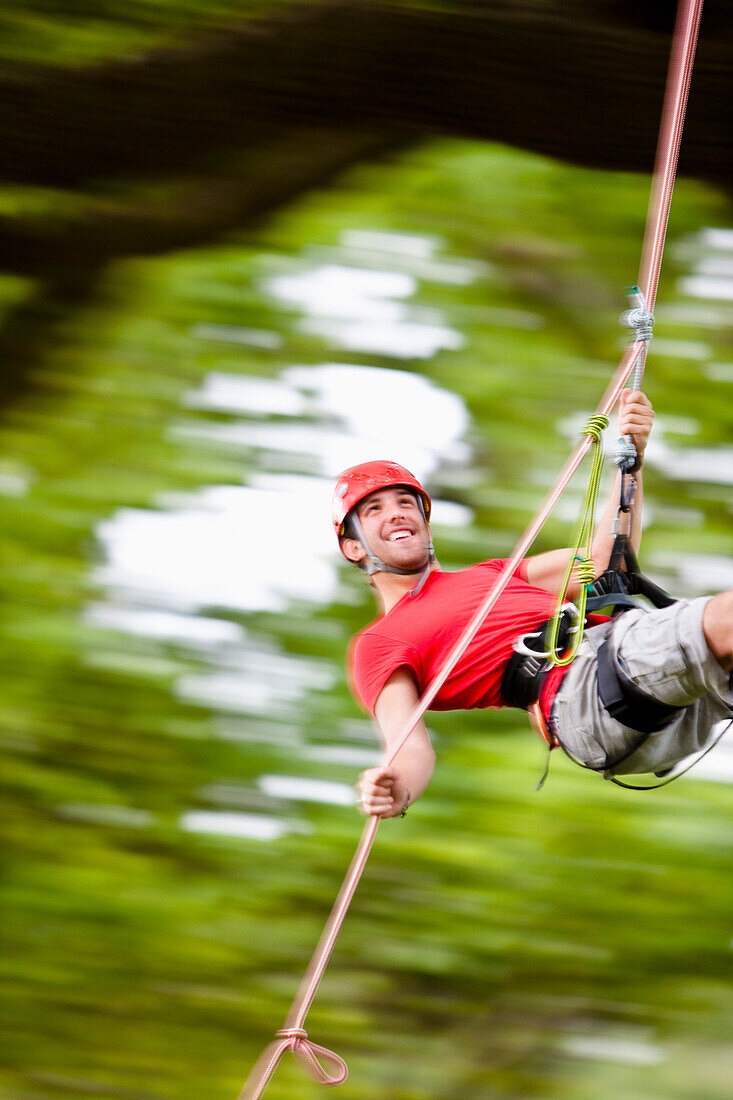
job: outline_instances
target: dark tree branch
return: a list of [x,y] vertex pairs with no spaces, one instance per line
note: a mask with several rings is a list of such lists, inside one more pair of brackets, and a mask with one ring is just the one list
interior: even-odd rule
[[[25,299],[5,312],[0,329],[0,407],[4,407],[32,386],[35,373],[43,361],[51,346],[58,347],[64,338],[64,330],[67,323],[79,310],[93,300],[100,273],[97,264],[73,270],[67,269],[45,279],[39,279],[32,291]],[[44,381],[47,393],[51,387]]]
[[80,203],[77,213],[64,216],[0,217],[0,267],[13,274],[45,277],[58,272],[96,266],[110,259],[131,255],[151,255],[198,246],[242,224],[251,224],[311,188],[325,184],[351,164],[383,154],[406,143],[406,136],[332,129],[301,129],[260,145],[224,169],[213,170],[206,176],[169,185],[162,198],[111,202],[89,198]]
[[[570,0],[486,0],[458,3],[443,11],[342,0],[297,8],[292,12],[177,51],[162,52],[137,60],[76,72],[49,70],[0,79],[0,174],[7,180],[59,187],[77,187],[105,178],[185,171],[213,154],[260,145],[263,139],[300,127],[390,129],[467,136],[505,142],[578,163],[607,169],[648,170],[652,163],[670,41],[668,23],[673,4]],[[730,0],[711,0],[704,16],[680,171],[726,184],[733,168],[730,138],[733,95],[733,6]]]
[[[178,49],[86,70],[37,69],[0,74],[0,177],[15,183],[76,190],[75,213],[0,219],[0,267],[37,278],[36,292],[5,317],[0,342],[7,364],[0,401],[26,382],[68,313],[89,299],[105,262],[121,255],[158,253],[193,246],[263,216],[354,163],[430,135],[454,135],[507,143],[591,167],[644,171],[652,167],[670,43],[673,0],[459,0],[443,11],[356,0],[327,0]],[[730,141],[733,94],[733,0],[707,0],[680,163],[681,172],[727,186],[733,172],[733,145]],[[165,199],[110,199],[108,194],[129,196],[154,179],[165,180]]]

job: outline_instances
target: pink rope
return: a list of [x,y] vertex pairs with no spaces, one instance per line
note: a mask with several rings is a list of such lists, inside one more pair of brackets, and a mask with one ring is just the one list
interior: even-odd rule
[[640,268],[639,285],[645,297],[648,311],[653,313],[656,298],[683,128],[703,3],[703,0],[682,0],[678,8],[656,157]]
[[[238,1100],[260,1100],[285,1051],[289,1050],[316,1082],[334,1087],[347,1079],[348,1067],[340,1056],[312,1042],[303,1026],[365,867],[381,820],[373,815],[365,825],[359,845],[287,1017],[284,1028],[278,1031],[274,1042],[264,1050],[239,1094]],[[681,0],[675,32],[655,172],[642,255],[640,282],[650,313],[655,302],[696,42],[703,0]],[[494,608],[514,572],[531,547],[593,442],[587,434],[574,449],[538,512],[521,537],[505,567],[408,718],[397,744],[385,758],[384,766],[391,765],[473,639],[482,622]],[[628,347],[595,413],[608,416],[639,360],[645,356],[646,342],[638,340]],[[336,1070],[330,1074],[321,1062],[329,1063]]]
[[[305,1071],[319,1084],[333,1086],[343,1083],[348,1075],[348,1068],[344,1060],[338,1055],[310,1041],[304,1028],[283,1028],[276,1032],[276,1040],[263,1051],[240,1095],[238,1100],[246,1100],[251,1096],[260,1096],[271,1079],[285,1050],[290,1049]],[[336,1073],[328,1073],[320,1061],[332,1062],[336,1069]],[[256,1091],[250,1091],[250,1082],[255,1082]]]

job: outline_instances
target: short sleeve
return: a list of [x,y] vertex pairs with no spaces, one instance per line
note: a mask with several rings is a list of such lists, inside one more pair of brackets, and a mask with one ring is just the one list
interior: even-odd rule
[[373,714],[377,699],[388,679],[398,668],[407,667],[414,672],[417,680],[419,669],[419,655],[413,647],[406,643],[380,634],[368,631],[356,637],[350,649],[347,664],[352,692],[368,711]]
[[517,577],[521,580],[527,583],[527,560],[526,557],[521,559],[513,575]]
[[[506,567],[510,559],[506,558],[504,559],[492,559],[479,563],[480,566],[487,567],[494,569],[499,573]],[[527,583],[527,557],[521,559],[511,575]]]

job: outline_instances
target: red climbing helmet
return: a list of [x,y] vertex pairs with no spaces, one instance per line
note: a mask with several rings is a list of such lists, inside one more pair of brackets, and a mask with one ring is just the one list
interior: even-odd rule
[[429,495],[417,479],[404,467],[395,462],[386,460],[378,460],[363,463],[345,470],[337,480],[332,497],[332,520],[335,531],[339,538],[345,534],[344,521],[351,510],[362,500],[371,493],[393,486],[404,486],[415,491],[422,502],[426,523],[430,520],[431,502]]

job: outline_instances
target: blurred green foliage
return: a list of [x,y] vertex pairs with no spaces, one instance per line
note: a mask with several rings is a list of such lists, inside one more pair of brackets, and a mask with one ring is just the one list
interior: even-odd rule
[[61,8],[52,0],[31,0],[21,3],[9,0],[0,11],[0,56],[7,62],[34,65],[48,63],[73,66],[98,63],[162,46],[172,45],[198,30],[220,31],[235,21],[270,13],[283,5],[282,0],[219,0],[206,4],[198,0],[79,0],[75,3],[67,0]]
[[[54,0],[7,0],[0,11],[0,58],[7,63],[33,66],[47,64],[73,67],[109,62],[127,56],[133,59],[143,51],[180,45],[195,39],[197,34],[220,34],[249,21],[256,21],[293,8],[305,0],[129,0],[66,0],[61,6]],[[455,8],[472,0],[448,3],[444,0],[389,0],[392,7]]]
[[[437,236],[443,253],[483,262],[483,276],[465,287],[421,280],[416,302],[439,311],[466,337],[466,348],[405,365],[464,398],[472,416],[470,480],[439,473],[434,490],[473,509],[471,527],[436,532],[444,568],[509,551],[569,449],[558,423],[594,408],[619,355],[622,288],[636,277],[648,187],[646,178],[581,171],[504,149],[449,142],[351,172],[338,188],[308,197],[256,233],[183,255],[118,264],[107,271],[92,303],[70,318],[35,374],[32,390],[4,410],[0,424],[4,629],[2,633],[4,938],[2,992],[8,1023],[0,1095],[14,1100],[101,1095],[142,1098],[232,1097],[286,1012],[357,843],[361,822],[348,807],[280,799],[264,805],[258,778],[283,773],[352,784],[357,768],[316,759],[312,749],[371,746],[373,734],[349,697],[342,669],[346,640],[373,614],[367,589],[344,568],[339,599],[329,608],[295,603],[278,614],[207,608],[208,616],[243,624],[256,643],[297,658],[313,657],[335,673],[336,686],[312,691],[284,717],[240,714],[186,701],[177,687],[182,676],[211,668],[190,646],[93,627],[84,609],[101,598],[97,525],[121,508],[157,508],[168,498],[212,484],[240,484],[274,463],[266,449],[205,445],[179,426],[228,420],[182,406],[211,370],[275,379],[286,365],[328,362],[337,354],[261,291],[263,276],[339,250],[342,232],[356,228]],[[544,791],[533,793],[543,765],[542,750],[517,716],[493,713],[437,715],[431,721],[440,760],[434,783],[405,820],[385,823],[308,1023],[314,1039],[341,1052],[351,1064],[343,1100],[523,1097],[723,1100],[731,1082],[731,818],[728,786],[689,779],[656,794],[630,795],[555,759]],[[650,468],[646,560],[662,580],[678,582],[674,553],[730,554],[730,488],[670,478]],[[696,362],[652,352],[647,383],[670,446],[723,445],[729,437],[728,385],[711,381]],[[678,185],[659,305],[675,304],[700,227],[725,225],[730,213],[720,196],[695,184]],[[209,808],[272,814],[293,831],[269,842],[196,834],[181,828],[184,812]],[[203,322],[277,331],[283,346],[269,349],[202,342],[194,329]],[[697,329],[669,314],[657,334],[709,343],[711,360],[730,361],[730,329]],[[314,1097],[320,1091],[286,1060],[267,1093],[274,1100]],[[540,317],[536,328],[501,324],[499,309]],[[538,548],[567,542],[569,526],[555,519]],[[339,361],[394,367],[393,360],[337,350]],[[15,302],[26,288],[4,283],[3,304]],[[47,5],[24,7],[28,20],[54,15]],[[153,7],[125,8],[144,25]]]

